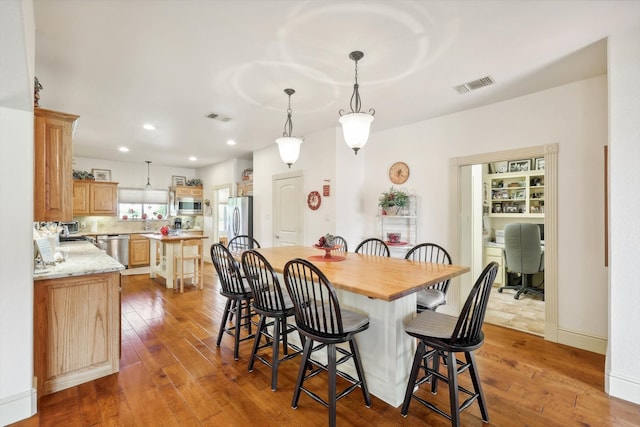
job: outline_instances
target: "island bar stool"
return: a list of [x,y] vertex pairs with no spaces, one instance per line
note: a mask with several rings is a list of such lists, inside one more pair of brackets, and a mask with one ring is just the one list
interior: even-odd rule
[[[249,372],[253,371],[254,363],[256,359],[272,368],[271,381],[271,390],[276,391],[277,385],[278,365],[282,362],[288,360],[302,353],[301,348],[288,343],[288,334],[298,330],[293,323],[287,323],[287,318],[294,315],[294,307],[287,291],[282,291],[278,278],[271,265],[264,256],[254,250],[249,250],[242,253],[242,267],[253,294],[253,308],[260,316],[248,368]],[[271,362],[257,352],[270,346],[272,350]],[[280,343],[282,343],[284,356],[280,359]],[[273,333],[269,333],[269,327],[273,327]],[[259,344],[264,336],[265,344]],[[289,348],[290,346],[294,351],[290,353]],[[300,340],[304,342],[301,335]]]
[[[404,322],[405,332],[419,341],[417,346],[401,412],[403,416],[407,415],[412,398],[439,414],[451,420],[451,426],[460,427],[460,412],[477,400],[483,421],[488,423],[489,417],[473,352],[483,344],[484,336],[482,329],[490,292],[499,267],[498,263],[492,262],[486,266],[472,288],[458,317],[429,310],[424,311],[415,317]],[[448,382],[450,406],[450,414],[419,396],[420,391],[419,386],[431,380],[431,393],[436,395],[438,380]],[[470,391],[458,384],[457,375],[467,370],[469,371],[474,390]],[[446,362],[447,375],[441,374],[439,363],[441,356]],[[432,352],[428,348],[434,349],[440,357],[433,357],[433,367],[429,367],[428,361]],[[471,396],[459,406],[459,391]],[[465,358],[464,362],[457,359],[455,353],[464,353]],[[417,378],[422,368],[425,376]]]
[[339,253],[343,253],[348,252],[348,245],[346,239],[341,236],[334,236],[334,245],[339,247],[331,252]]
[[[173,262],[174,282],[176,285],[179,278],[180,282],[180,293],[184,293],[184,282],[185,278],[191,278],[194,285],[203,289],[203,275],[204,267],[203,244],[202,239],[184,239],[180,241],[179,251],[174,256]],[[185,271],[185,263],[191,263],[190,271]]]
[[[239,347],[239,342],[255,338],[251,331],[251,318],[253,314],[251,308],[250,304],[253,297],[250,287],[242,277],[240,270],[237,263],[227,248],[219,243],[211,245],[210,251],[213,264],[217,273],[221,288],[219,293],[227,298],[221,323],[216,343],[216,346],[220,346],[222,338],[225,333],[234,337],[234,359],[238,361]],[[248,335],[241,338],[239,333],[244,326],[248,331]],[[228,318],[234,313],[235,323],[230,326],[226,322],[233,323],[232,319]]]
[[[340,308],[335,289],[323,273],[313,264],[306,260],[297,258],[288,262],[284,269],[284,280],[295,309],[295,317],[299,333],[305,338],[302,359],[292,401],[292,408],[297,408],[300,392],[303,391],[313,399],[329,408],[329,426],[336,427],[336,402],[357,388],[361,387],[366,407],[371,407],[371,399],[367,386],[355,336],[369,327],[369,318],[365,315]],[[303,386],[305,381],[319,374],[323,370],[328,371],[328,403],[310,389]],[[347,360],[353,360],[358,378],[357,379],[336,368]],[[311,358],[312,352],[326,348],[327,365]],[[338,394],[336,381],[338,375],[352,384]],[[348,342],[350,351],[336,345]],[[314,348],[314,342],[320,343]],[[336,359],[337,352],[341,358]],[[309,367],[311,372],[305,374]]]
[[358,253],[372,255],[383,256],[390,257],[390,251],[387,245],[383,240],[376,238],[369,238],[364,240],[356,247],[355,252]]
[[[410,249],[405,256],[405,259],[409,260],[452,265],[452,261],[448,252],[442,247],[433,243],[421,243]],[[439,306],[446,303],[446,295],[450,282],[450,278],[443,281],[432,285],[424,289],[417,292],[417,311],[421,312],[425,310],[434,310]]]

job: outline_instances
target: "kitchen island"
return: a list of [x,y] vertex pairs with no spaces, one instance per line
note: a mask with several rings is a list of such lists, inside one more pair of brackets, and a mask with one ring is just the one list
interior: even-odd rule
[[[174,288],[175,277],[174,260],[174,256],[179,253],[180,245],[181,241],[200,239],[202,246],[202,241],[207,238],[201,234],[195,234],[187,232],[181,232],[175,234],[163,235],[159,233],[143,234],[141,236],[150,240],[150,277],[155,279],[158,276],[165,278],[165,288]],[[203,258],[200,259],[200,274],[199,283],[203,284]],[[205,254],[201,245],[201,247],[200,253]],[[185,273],[188,271],[185,267]]]
[[87,241],[61,242],[60,252],[67,257],[65,261],[34,271],[34,374],[37,379],[37,388],[39,397],[102,377],[119,371],[120,343],[120,273],[125,267]]

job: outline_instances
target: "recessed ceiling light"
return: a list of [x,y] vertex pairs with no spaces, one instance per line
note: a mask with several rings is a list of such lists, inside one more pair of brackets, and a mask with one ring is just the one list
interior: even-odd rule
[[120,148],[119,146],[119,151],[122,152],[129,152],[129,151],[128,147],[122,146]]
[[189,159],[191,161],[197,161],[197,158],[194,156],[190,156]]
[[157,128],[154,125],[150,124],[144,124],[143,127],[144,129],[149,130],[154,130]]
[[233,140],[231,139],[227,141],[227,145],[234,146],[232,145],[236,145],[236,142]]

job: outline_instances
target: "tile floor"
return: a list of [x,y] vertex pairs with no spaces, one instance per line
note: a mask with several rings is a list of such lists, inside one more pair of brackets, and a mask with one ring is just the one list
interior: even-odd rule
[[533,295],[522,295],[519,300],[514,299],[515,290],[505,290],[501,293],[497,292],[498,287],[494,287],[490,297],[485,318],[485,322],[526,332],[541,336],[544,336],[545,316],[545,304],[539,296]]

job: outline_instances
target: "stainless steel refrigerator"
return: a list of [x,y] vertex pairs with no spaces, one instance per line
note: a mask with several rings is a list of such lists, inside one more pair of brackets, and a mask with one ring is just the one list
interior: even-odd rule
[[229,241],[237,235],[247,235],[253,238],[253,203],[252,196],[242,196],[240,197],[233,197],[228,199],[227,218],[227,237]]

